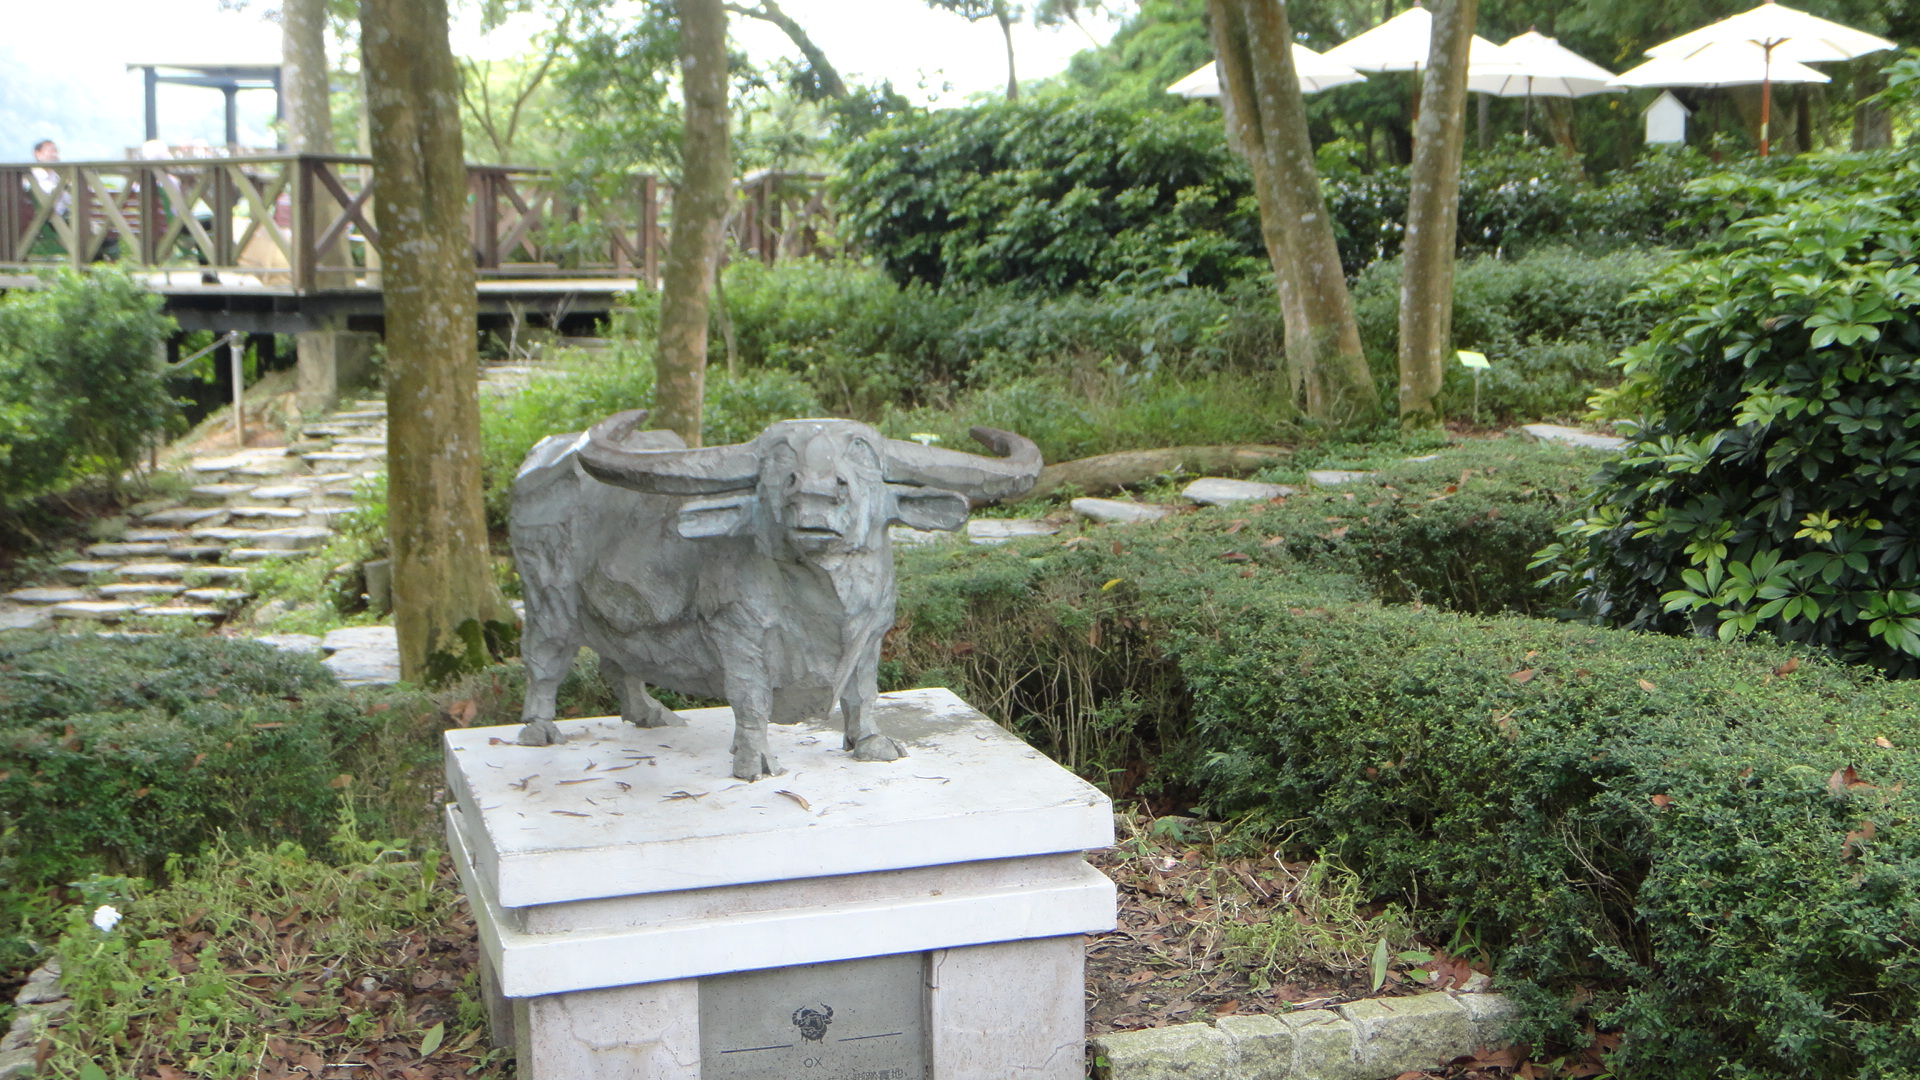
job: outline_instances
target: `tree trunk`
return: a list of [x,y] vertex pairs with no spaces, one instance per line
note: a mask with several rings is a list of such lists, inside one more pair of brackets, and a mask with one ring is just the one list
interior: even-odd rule
[[[281,11],[283,58],[282,88],[286,98],[286,146],[293,153],[330,154],[335,152],[330,96],[330,71],[325,48],[327,0],[283,0]],[[343,267],[348,265],[345,239],[318,253],[318,264],[323,267]],[[317,184],[311,196],[323,222],[339,214],[339,205]],[[316,284],[321,287],[343,287],[349,284],[341,273],[324,274]]]
[[1008,69],[1007,100],[1011,102],[1018,100],[1019,91],[1015,66],[1015,53],[1011,30],[1012,26],[1011,16],[1004,3],[996,3],[994,13],[1003,34]]
[[491,652],[513,639],[513,616],[493,580],[482,501],[474,260],[465,215],[467,195],[456,72],[448,41],[446,0],[361,0],[362,53],[366,69],[372,155],[378,179],[375,194],[386,257],[384,275],[389,417],[389,534],[393,565],[393,594],[403,678],[430,683],[487,664]]
[[1289,376],[1310,417],[1340,424],[1363,419],[1378,410],[1378,396],[1364,358],[1329,213],[1322,194],[1308,134],[1305,108],[1290,48],[1293,36],[1284,4],[1276,0],[1208,0],[1230,134],[1251,165],[1261,213],[1263,236],[1274,267],[1285,327]]
[[689,446],[700,446],[710,303],[731,189],[725,13],[719,0],[675,0],[680,24],[680,54],[686,110],[682,152],[682,177],[674,192],[672,223],[663,274],[658,343],[654,423],[679,433]]
[[1851,149],[1855,151],[1866,151],[1890,147],[1893,141],[1891,115],[1885,107],[1868,100],[1886,88],[1885,75],[1877,68],[1878,58],[1870,58],[1857,62],[1857,72],[1854,80],[1855,102]]
[[1407,231],[1404,246],[1400,316],[1399,400],[1402,425],[1414,426],[1439,423],[1436,401],[1451,340],[1454,270],[1469,45],[1476,21],[1478,0],[1437,0],[1433,9],[1433,28],[1412,168]]
[[736,3],[725,3],[724,8],[728,12],[768,22],[779,28],[802,54],[815,78],[818,91],[821,97],[837,100],[847,98],[848,91],[842,78],[823,52],[798,23],[784,12],[775,0],[760,0],[752,7]]

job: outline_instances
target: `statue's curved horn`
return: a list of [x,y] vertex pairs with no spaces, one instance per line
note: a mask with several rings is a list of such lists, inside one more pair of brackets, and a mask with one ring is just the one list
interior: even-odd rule
[[741,445],[688,449],[674,432],[634,430],[648,418],[648,410],[633,410],[613,415],[592,428],[577,455],[586,473],[605,483],[651,494],[682,495],[709,495],[754,487],[758,476],[758,462],[750,447]]
[[972,427],[971,437],[1001,456],[994,458],[898,440],[887,439],[886,481],[947,489],[972,499],[1000,499],[1024,494],[1034,486],[1042,467],[1041,453],[1031,440],[1012,432],[984,427]]

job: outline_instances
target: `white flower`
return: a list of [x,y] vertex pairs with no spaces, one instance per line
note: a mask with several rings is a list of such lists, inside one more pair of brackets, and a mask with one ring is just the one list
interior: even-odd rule
[[919,443],[924,446],[929,446],[934,443],[940,441],[939,435],[930,433],[914,433],[909,435],[910,439]]
[[93,913],[92,920],[93,924],[103,932],[111,932],[122,919],[122,915],[117,909],[110,905],[102,905]]

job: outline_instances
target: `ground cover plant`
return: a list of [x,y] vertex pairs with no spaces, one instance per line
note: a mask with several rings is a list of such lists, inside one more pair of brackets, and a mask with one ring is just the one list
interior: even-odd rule
[[1383,513],[1392,486],[1409,509],[1449,507],[1476,482],[1438,461],[1353,486],[1351,510],[1309,522],[1287,515],[1292,505],[1196,511],[1158,524],[1016,543],[999,550],[951,547],[902,555],[903,621],[890,650],[888,676],[902,685],[940,680],[1000,709],[1043,744],[1080,748],[1082,768],[1165,809],[1200,806],[1285,850],[1310,851],[1352,867],[1378,896],[1407,901],[1430,940],[1472,939],[1494,956],[1505,987],[1529,1002],[1533,1020],[1517,1033],[1535,1046],[1622,1039],[1608,1062],[1619,1076],[1894,1075],[1920,1058],[1920,995],[1903,942],[1920,904],[1920,840],[1909,827],[1920,691],[1797,650],[1652,636],[1487,611],[1446,610],[1439,600],[1381,605],[1348,547],[1364,517]]

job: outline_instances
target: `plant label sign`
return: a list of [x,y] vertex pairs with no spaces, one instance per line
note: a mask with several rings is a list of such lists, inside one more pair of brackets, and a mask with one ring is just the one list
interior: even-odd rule
[[927,1080],[925,956],[917,953],[702,978],[699,991],[702,1080]]

